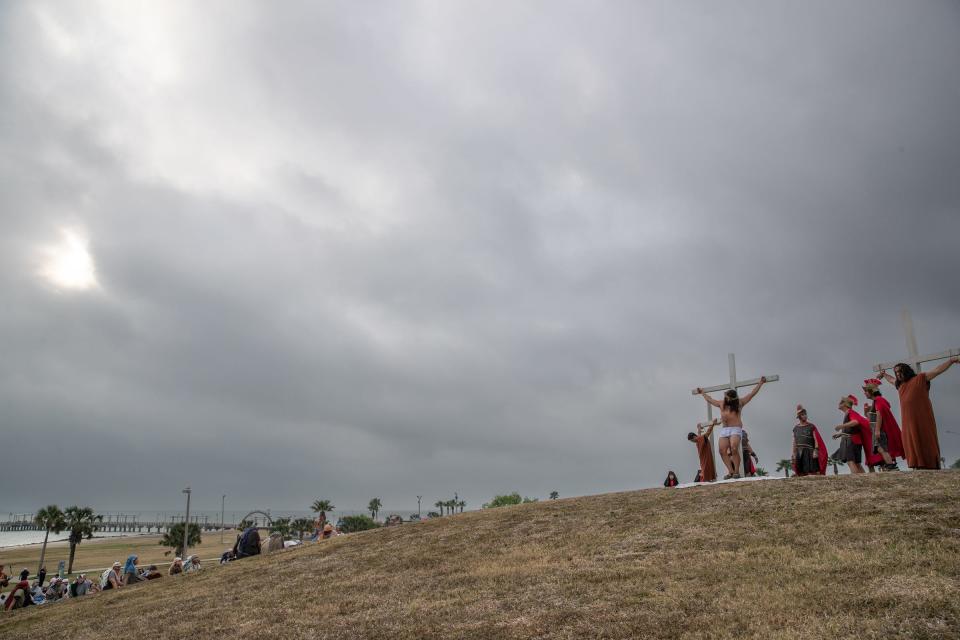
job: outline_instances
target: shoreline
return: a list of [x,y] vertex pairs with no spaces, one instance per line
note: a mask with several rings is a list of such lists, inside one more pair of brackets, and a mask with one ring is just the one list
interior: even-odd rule
[[[152,533],[126,533],[112,536],[95,536],[90,539],[84,539],[83,543],[87,544],[107,540],[113,540],[125,538],[139,538],[153,536],[160,537],[160,534]],[[6,545],[0,545],[0,551],[4,551],[22,549],[29,549],[33,547],[39,548],[43,546],[43,541],[18,544]],[[69,548],[69,539],[60,539],[47,542],[47,549],[62,548]]]

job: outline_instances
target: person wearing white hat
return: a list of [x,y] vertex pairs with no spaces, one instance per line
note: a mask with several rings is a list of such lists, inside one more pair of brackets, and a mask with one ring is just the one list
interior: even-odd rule
[[121,565],[119,562],[115,562],[110,569],[105,570],[101,576],[100,582],[101,590],[118,589],[123,585],[121,574]]

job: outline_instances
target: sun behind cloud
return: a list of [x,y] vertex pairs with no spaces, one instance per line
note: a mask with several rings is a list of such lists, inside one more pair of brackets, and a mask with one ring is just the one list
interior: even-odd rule
[[59,289],[86,290],[100,287],[96,277],[95,264],[86,238],[74,231],[66,229],[60,229],[60,241],[56,244],[42,248],[40,275]]

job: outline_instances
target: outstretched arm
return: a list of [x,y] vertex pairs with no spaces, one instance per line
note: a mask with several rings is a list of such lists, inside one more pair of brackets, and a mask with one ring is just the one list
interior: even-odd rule
[[704,433],[705,437],[709,438],[711,435],[714,428],[718,423],[717,420],[713,420],[715,421],[711,422]]
[[880,370],[880,376],[890,384],[895,386],[896,382],[895,377],[891,375],[885,370]]
[[702,388],[698,388],[697,390],[700,395],[706,400],[706,402],[715,407],[720,408],[721,406],[721,402],[712,398],[704,392]]
[[948,369],[955,364],[960,363],[960,358],[954,357],[949,359],[931,371],[926,373],[927,380],[932,380],[944,372]]
[[761,377],[760,380],[754,388],[745,396],[741,400],[740,404],[741,408],[751,401],[766,381],[766,377]]

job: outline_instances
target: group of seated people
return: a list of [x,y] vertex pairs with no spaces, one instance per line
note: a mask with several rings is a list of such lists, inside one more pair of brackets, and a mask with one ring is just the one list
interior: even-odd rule
[[[39,579],[29,581],[29,570],[23,569],[20,574],[20,579],[5,596],[1,596],[3,609],[8,610],[47,603],[56,602],[98,592],[102,589],[99,584],[90,580],[85,574],[79,574],[72,580],[55,575],[47,584],[43,584]],[[7,586],[9,583],[0,566],[0,586]]]
[[[138,564],[138,555],[131,554],[124,565],[115,561],[111,567],[103,571],[98,580],[92,580],[83,573],[78,574],[71,580],[56,575],[45,585],[45,568],[41,568],[36,580],[29,582],[29,569],[23,569],[20,574],[20,579],[3,599],[2,604],[3,609],[7,610],[54,602],[123,587],[134,583],[158,579],[163,575],[154,563],[143,569]],[[189,555],[185,561],[178,557],[172,562],[167,572],[170,576],[199,571],[202,569],[200,559],[194,555]],[[9,580],[3,572],[3,565],[0,565],[0,587],[9,586]]]
[[[280,550],[303,544],[298,540],[284,540],[280,533],[273,533],[265,540],[261,538],[258,528],[254,526],[250,526],[239,532],[233,547],[225,550],[220,558],[220,564],[225,564],[235,560]],[[309,540],[318,541],[342,535],[340,529],[327,522],[318,520],[314,535]]]
[[[145,568],[139,567],[137,555],[131,554],[123,565],[115,561],[110,568],[104,570],[98,580],[92,580],[82,573],[75,576],[73,581],[56,575],[44,586],[46,571],[42,566],[36,580],[29,582],[29,569],[23,569],[19,580],[5,597],[0,594],[0,606],[7,610],[79,597],[85,595],[124,587],[134,583],[158,579],[163,575],[154,563]],[[220,559],[221,564],[261,553],[261,539],[256,527],[249,527],[238,535],[235,547],[225,550]],[[190,554],[185,560],[176,556],[166,573],[171,576],[200,571],[202,567],[198,556]],[[322,522],[317,528],[314,538],[319,541],[341,535],[338,527]],[[0,564],[0,588],[9,586],[10,581],[3,571],[4,567]]]

